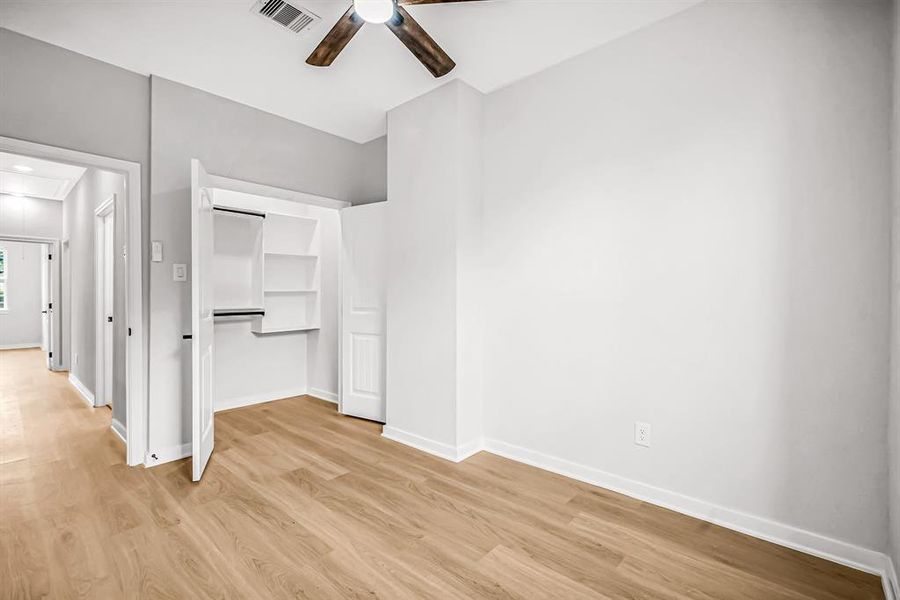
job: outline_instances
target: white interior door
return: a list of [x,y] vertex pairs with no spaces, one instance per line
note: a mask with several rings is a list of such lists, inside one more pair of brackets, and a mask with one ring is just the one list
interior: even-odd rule
[[60,327],[60,336],[59,360],[57,364],[63,369],[72,370],[70,341],[71,335],[71,257],[69,241],[65,239],[60,246],[61,278],[58,310]]
[[209,177],[199,160],[192,159],[192,262],[190,275],[192,295],[192,477],[194,481],[199,481],[211,455],[214,443],[214,416],[213,383],[214,338],[213,255],[214,250],[212,197],[209,191]]
[[386,202],[342,209],[342,279],[341,388],[340,411],[345,414],[381,422],[385,421],[386,403],[385,399],[386,267]]
[[49,250],[47,244],[40,244],[41,260],[41,350],[46,353],[47,359],[47,366],[50,367],[51,363],[49,355],[50,347],[50,271]]
[[114,297],[114,234],[115,212],[111,211],[103,216],[102,281],[103,329],[103,386],[104,394],[103,403],[112,407],[114,401],[113,384],[113,377],[114,327],[113,321]]

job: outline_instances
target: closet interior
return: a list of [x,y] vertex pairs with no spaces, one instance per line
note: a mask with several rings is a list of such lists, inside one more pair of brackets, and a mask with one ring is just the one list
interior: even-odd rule
[[[329,397],[337,397],[338,327],[337,319],[340,234],[340,210],[229,190],[212,188],[207,191],[212,198],[213,222],[212,286],[215,324],[214,404],[217,411],[317,391]],[[335,306],[323,316],[323,303]]]

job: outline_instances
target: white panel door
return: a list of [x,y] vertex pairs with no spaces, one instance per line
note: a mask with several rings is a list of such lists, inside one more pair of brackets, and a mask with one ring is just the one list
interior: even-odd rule
[[112,407],[115,401],[113,383],[114,325],[113,321],[114,309],[114,260],[115,256],[114,243],[115,211],[106,214],[103,218],[103,239],[102,258],[103,262],[102,283],[103,323],[103,384],[102,388],[104,394],[103,403]]
[[42,332],[41,343],[41,350],[46,353],[47,359],[47,365],[49,369],[52,362],[49,357],[50,345],[50,317],[49,313],[50,309],[50,272],[49,247],[47,244],[40,244],[41,260],[41,328]]
[[214,438],[213,363],[214,319],[213,276],[213,206],[208,175],[199,160],[192,159],[192,261],[190,274],[192,295],[192,480],[199,481],[213,450]]
[[385,358],[386,240],[386,202],[342,209],[342,279],[341,388],[340,411],[345,414],[381,422],[385,421]]

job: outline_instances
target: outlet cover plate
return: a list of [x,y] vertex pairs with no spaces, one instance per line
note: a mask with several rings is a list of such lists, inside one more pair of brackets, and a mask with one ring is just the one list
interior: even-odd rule
[[647,447],[651,447],[651,426],[649,423],[641,422],[635,422],[634,437],[634,441],[636,445]]

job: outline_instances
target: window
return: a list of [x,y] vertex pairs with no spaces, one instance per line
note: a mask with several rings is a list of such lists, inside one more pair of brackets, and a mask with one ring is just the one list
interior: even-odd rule
[[8,302],[7,295],[7,259],[6,248],[0,246],[0,311],[8,309],[7,302]]

